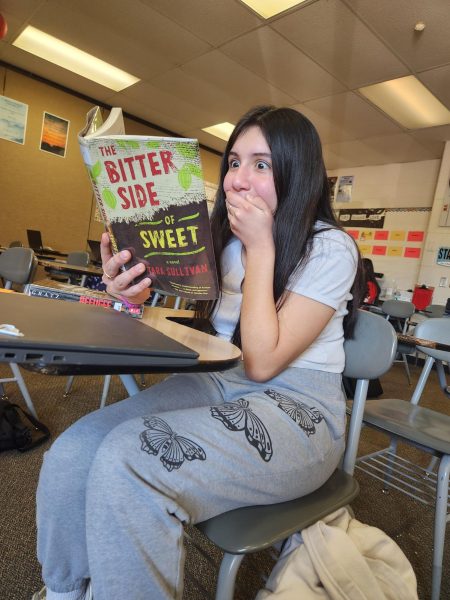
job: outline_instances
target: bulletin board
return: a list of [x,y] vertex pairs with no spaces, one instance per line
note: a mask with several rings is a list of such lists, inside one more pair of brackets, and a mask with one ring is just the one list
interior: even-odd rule
[[410,289],[418,282],[417,278],[423,256],[426,233],[431,212],[431,207],[414,207],[412,208],[356,209],[339,211],[338,219],[345,229],[356,241],[363,257],[369,258],[374,262],[375,271],[385,273],[384,280],[394,279],[400,289]]

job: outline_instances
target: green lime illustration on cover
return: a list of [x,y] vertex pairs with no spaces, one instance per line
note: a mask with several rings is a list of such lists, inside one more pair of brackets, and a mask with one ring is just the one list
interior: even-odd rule
[[88,140],[91,163],[89,171],[101,212],[116,245],[116,250],[129,249],[134,257],[127,267],[142,261],[146,266],[146,275],[152,279],[153,288],[190,299],[214,299],[218,297],[217,277],[197,139],[158,138],[152,139],[138,136],[132,139],[99,137]]

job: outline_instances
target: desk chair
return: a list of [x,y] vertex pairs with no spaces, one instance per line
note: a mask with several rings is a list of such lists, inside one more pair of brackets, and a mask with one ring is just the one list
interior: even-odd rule
[[[304,497],[273,505],[244,507],[224,513],[196,525],[199,530],[210,540],[225,552],[220,569],[215,600],[232,600],[237,572],[245,555],[266,549],[287,538],[294,533],[305,528],[352,501],[358,493],[359,488],[353,474],[369,380],[379,377],[390,368],[395,357],[397,342],[395,331],[385,320],[366,311],[359,311],[354,338],[345,342],[346,364],[344,374],[357,380],[346,448],[341,469],[337,469],[327,482],[316,491]],[[371,343],[367,344],[369,338]]]
[[[385,399],[367,402],[362,422],[390,436],[391,442],[389,447],[359,458],[356,467],[384,483],[388,487],[392,487],[424,504],[435,506],[433,565],[432,586],[432,600],[439,600],[446,523],[450,520],[448,509],[449,475],[450,471],[450,416],[417,405],[420,395],[414,395],[410,402],[397,399]],[[415,337],[450,344],[450,318],[437,318],[427,320],[418,324],[415,330]],[[418,448],[434,457],[426,469],[397,455],[397,442],[403,442]],[[450,389],[447,385],[443,361],[450,361],[450,352],[434,350],[418,346],[418,350],[435,361],[441,389],[450,400]],[[435,469],[436,461],[440,465]]]
[[[411,302],[395,300],[387,300],[382,303],[381,309],[384,314],[386,319],[390,320],[396,330],[402,333],[407,333],[411,316],[415,313],[415,305]],[[407,355],[411,354],[412,348],[406,344],[400,343],[398,345],[397,352],[400,356],[405,368],[409,385],[411,385],[411,378],[407,359]]]
[[[81,279],[81,276],[61,270],[57,270],[50,267],[48,270],[50,277],[56,281],[67,282],[78,285]],[[85,267],[89,265],[90,260],[90,256],[88,252],[84,251],[75,251],[67,254],[67,264]]]
[[[37,268],[38,262],[32,249],[15,246],[7,249],[2,252],[0,256],[0,276],[3,280],[5,289],[11,289],[13,284],[24,285],[32,281]],[[0,395],[5,399],[7,398],[3,384],[10,382],[16,382],[19,387],[29,411],[37,418],[37,414],[24,380],[17,363],[9,363],[13,375],[12,377],[0,379]]]
[[23,247],[23,243],[20,241],[13,241],[9,244],[9,248],[16,247]]

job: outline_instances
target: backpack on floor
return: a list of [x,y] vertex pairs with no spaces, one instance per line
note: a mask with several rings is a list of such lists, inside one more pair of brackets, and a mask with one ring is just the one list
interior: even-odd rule
[[30,414],[23,410],[20,406],[13,404],[6,400],[0,400],[0,452],[5,450],[16,449],[22,452],[32,449],[47,440],[50,436],[50,432],[46,425],[40,422]]

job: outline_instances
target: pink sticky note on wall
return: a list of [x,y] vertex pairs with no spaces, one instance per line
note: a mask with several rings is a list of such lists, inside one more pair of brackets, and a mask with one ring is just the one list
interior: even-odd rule
[[424,240],[424,232],[422,231],[409,231],[407,237],[407,241],[418,242],[420,242]]
[[419,248],[410,247],[406,247],[404,253],[404,257],[413,258],[420,258],[421,253],[421,249]]
[[359,237],[359,230],[352,230],[348,229],[347,232],[353,239],[357,240]]
[[387,240],[389,235],[389,231],[387,230],[379,230],[381,231],[376,231],[375,234],[374,239],[377,240]]
[[386,255],[387,247],[384,245],[374,245],[372,248],[372,254],[375,255]]

